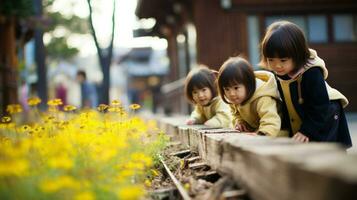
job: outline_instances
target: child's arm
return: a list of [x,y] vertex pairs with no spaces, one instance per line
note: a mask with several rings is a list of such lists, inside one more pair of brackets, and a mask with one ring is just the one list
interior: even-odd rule
[[233,128],[239,131],[244,131],[243,129],[244,127],[239,126],[242,124],[244,124],[244,121],[241,116],[239,112],[235,106],[233,105],[229,105],[230,107],[231,112],[232,116],[232,118],[231,122],[232,128]]
[[186,123],[187,125],[191,125],[195,124],[195,119],[191,119],[191,118],[187,120]]
[[318,134],[319,130],[324,127],[329,115],[328,111],[330,102],[327,91],[325,83],[322,73],[319,68],[312,68],[305,72],[302,78],[301,86],[304,103],[303,107],[304,111],[304,116],[302,119],[302,124],[300,128],[299,132],[309,138],[313,138],[313,140],[322,141],[325,136]]
[[235,125],[235,129],[240,132],[252,132],[252,130],[248,128],[249,126],[244,122],[237,122]]
[[190,116],[190,120],[189,118],[186,122],[186,124],[190,125],[195,124],[203,124],[204,120],[204,117],[202,113],[198,107],[199,106],[195,106],[194,110],[193,111]]
[[204,124],[208,126],[215,127],[229,127],[232,119],[232,117],[229,106],[222,101],[221,101],[214,105],[215,106],[211,109],[214,109],[216,114],[210,119],[205,122]]
[[293,138],[295,141],[302,142],[309,142],[309,138],[300,132],[296,132],[298,133],[294,134]]
[[281,126],[281,119],[278,113],[277,108],[277,100],[273,98],[268,96],[265,96],[258,99],[257,100],[256,107],[258,115],[260,119],[259,122],[259,127],[257,131],[257,133],[259,133],[263,135],[276,136],[277,136],[280,130]]

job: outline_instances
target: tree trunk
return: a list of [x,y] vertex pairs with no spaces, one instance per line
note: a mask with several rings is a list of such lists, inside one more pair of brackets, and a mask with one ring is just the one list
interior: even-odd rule
[[113,6],[112,23],[111,38],[109,46],[106,48],[101,48],[98,41],[96,32],[93,23],[92,14],[93,12],[91,4],[91,0],[87,0],[88,5],[90,13],[89,18],[90,25],[93,37],[98,54],[99,61],[103,75],[103,81],[100,88],[101,88],[99,99],[99,103],[108,104],[109,102],[110,77],[110,69],[113,52],[114,30],[115,32],[115,7],[116,5],[115,0],[113,0]]
[[9,104],[18,103],[17,90],[17,68],[18,64],[16,50],[15,24],[16,23],[15,18],[11,17],[10,18],[2,16],[0,16],[0,94],[1,92],[0,99],[0,103],[1,107],[0,109],[1,113],[5,113],[6,107]]
[[[38,78],[37,85],[36,90],[37,88],[39,98],[43,101],[42,102],[40,106],[41,109],[45,109],[48,98],[47,93],[47,77],[45,59],[45,49],[43,41],[43,31],[40,27],[36,27],[34,35],[35,39],[35,59],[37,66],[37,74]],[[36,16],[39,18],[43,17],[42,16],[42,0],[34,0],[35,12]]]

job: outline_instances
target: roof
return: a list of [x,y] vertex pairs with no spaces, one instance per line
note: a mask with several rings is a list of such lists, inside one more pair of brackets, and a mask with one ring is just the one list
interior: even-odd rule
[[167,58],[165,50],[154,50],[150,47],[144,47],[140,48],[134,48],[123,57],[120,59],[120,64],[126,68],[129,75],[132,76],[142,76],[159,75],[163,75],[167,73],[169,68],[169,64]]
[[152,18],[150,17],[156,18],[160,16],[165,15],[164,13],[165,13],[169,10],[171,1],[167,0],[138,0],[138,1],[135,13],[140,19],[143,18]]
[[136,14],[140,19],[145,18],[154,18],[156,21],[156,23],[152,30],[148,30],[146,33],[140,30],[138,30],[136,34],[139,36],[144,34],[155,35],[161,37],[167,34],[164,30],[170,29],[172,33],[173,32],[177,32],[179,30],[183,27],[187,20],[187,15],[189,8],[190,0],[179,0],[181,1],[175,0],[139,0],[136,9]]

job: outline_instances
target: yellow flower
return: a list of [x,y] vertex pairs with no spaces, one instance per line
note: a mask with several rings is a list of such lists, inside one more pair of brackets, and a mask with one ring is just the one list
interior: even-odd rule
[[22,112],[22,108],[20,104],[10,104],[9,106],[8,104],[6,111],[10,113],[10,114],[14,114]]
[[12,176],[14,175],[21,176],[25,175],[29,167],[29,165],[26,159],[17,159],[15,160],[5,161],[1,161],[0,164],[0,177],[3,176]]
[[53,99],[48,101],[47,104],[50,106],[58,106],[63,104],[62,100],[57,98],[58,99]]
[[63,105],[63,104],[62,100],[57,98],[58,99],[54,99],[57,105]]
[[180,169],[184,169],[185,167],[185,163],[184,159],[180,159]]
[[159,174],[160,174],[157,170],[153,169],[151,171],[154,176],[159,176]]
[[144,186],[151,187],[151,185],[152,185],[150,180],[146,179],[144,183],[146,185]]
[[81,192],[75,195],[74,200],[94,200],[95,198],[95,196],[93,195],[94,194],[88,191],[85,192]]
[[73,179],[73,177],[64,175],[66,176],[60,176],[53,180],[45,180],[40,183],[40,187],[43,192],[52,193],[57,191],[63,188],[75,189],[79,189],[80,188],[80,184],[77,180]]
[[108,105],[104,104],[101,104],[97,107],[98,111],[103,112],[108,108]]
[[120,169],[119,173],[116,177],[116,180],[119,182],[124,182],[130,178],[128,177],[131,177],[135,175],[135,171],[131,169]]
[[136,110],[140,108],[141,106],[138,104],[131,104],[130,107],[132,110]]
[[138,199],[144,195],[144,190],[141,186],[137,185],[131,185],[120,188],[118,195],[119,199],[125,199],[127,200]]
[[99,157],[98,154],[96,159],[100,160],[98,161],[102,161],[104,162],[108,161],[117,155],[117,150],[113,148],[106,148],[102,150],[99,154]]
[[58,110],[57,106],[49,106],[48,109],[49,112],[57,112]]
[[109,112],[121,112],[122,109],[119,107],[114,106],[110,106],[108,109]]
[[27,102],[29,106],[35,106],[39,104],[40,102],[41,104],[41,99],[37,97],[31,97],[33,98],[29,98]]
[[64,155],[61,156],[55,157],[54,157],[50,159],[49,159],[48,163],[50,167],[54,168],[65,169],[71,169],[73,166],[73,162],[68,156]]
[[46,118],[47,121],[51,121],[55,119],[55,117],[51,115]]
[[64,111],[72,111],[78,109],[74,106],[72,105],[67,105],[65,106],[64,107]]
[[114,100],[110,103],[114,106],[117,106],[121,104],[121,101],[119,100]]
[[32,130],[36,133],[38,133],[46,130],[45,129],[45,128],[36,124],[35,128],[34,126]]
[[2,117],[1,122],[6,123],[10,122],[11,121],[11,117],[7,116],[3,116],[5,117]]
[[143,153],[133,153],[131,156],[132,161],[136,163],[142,163],[146,166],[148,166],[152,165],[152,161],[151,157],[148,156]]
[[23,125],[21,128],[22,133],[23,132],[30,131],[31,129],[32,128],[28,125]]

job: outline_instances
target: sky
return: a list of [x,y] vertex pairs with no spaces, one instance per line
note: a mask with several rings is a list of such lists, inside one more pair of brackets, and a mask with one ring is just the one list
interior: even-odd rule
[[[133,38],[132,29],[154,23],[149,20],[141,20],[140,23],[135,15],[135,11],[137,0],[116,0],[116,24],[114,46],[115,48],[128,47],[140,47],[149,45],[156,49],[165,49],[167,45],[166,41],[162,39],[150,37]],[[93,8],[95,8],[95,14],[93,17],[94,25],[97,31],[99,42],[106,47],[109,42],[111,27],[111,19],[113,0],[92,0],[93,4]],[[87,0],[56,0],[52,8],[55,11],[59,11],[65,15],[70,15],[73,13],[81,17],[87,17],[89,14],[89,9],[87,4]],[[96,54],[96,50],[92,36],[89,34],[87,35],[72,35],[69,39],[69,45],[79,48],[81,56]],[[55,33],[59,35],[64,33],[59,30]],[[50,38],[45,35],[45,42]]]

